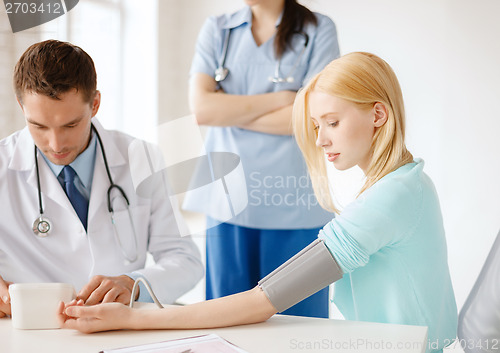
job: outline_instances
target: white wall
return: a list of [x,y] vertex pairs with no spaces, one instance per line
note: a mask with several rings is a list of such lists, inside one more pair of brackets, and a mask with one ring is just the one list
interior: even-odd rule
[[165,122],[189,114],[187,90],[188,92],[188,74],[194,52],[197,35],[206,17],[236,10],[242,6],[243,1],[227,0],[213,0],[209,1],[197,0],[180,1],[176,0],[159,0],[159,80],[158,84],[159,102],[159,123]]
[[133,136],[155,142],[157,138],[155,128],[158,121],[158,51],[157,43],[158,39],[158,20],[157,16],[158,0],[119,0],[123,10],[122,39],[123,46],[122,58],[123,62],[122,73],[123,106],[118,108],[123,110],[123,130]]
[[16,100],[13,88],[12,80],[13,70],[18,59],[28,46],[39,40],[40,36],[38,32],[33,30],[28,30],[14,34],[12,33],[7,14],[4,9],[3,5],[0,5],[0,139],[9,135],[25,126],[25,121],[20,108]]
[[12,87],[12,71],[16,62],[29,45],[42,40],[53,39],[68,41],[83,48],[94,59],[98,80],[98,87],[102,95],[101,105],[97,116],[105,127],[121,130],[137,137],[153,141],[157,140],[156,129],[158,118],[158,92],[157,88],[158,72],[158,0],[105,0],[81,0],[73,10],[62,16],[41,26],[13,34],[4,7],[0,7],[0,139],[25,126],[21,112],[14,98]]
[[[369,51],[379,55],[391,64],[400,79],[406,101],[408,145],[413,154],[426,160],[426,172],[433,178],[440,196],[449,248],[449,260],[458,306],[462,306],[472,286],[500,226],[500,184],[497,180],[500,173],[500,158],[495,158],[500,148],[500,139],[495,137],[500,129],[500,118],[495,104],[500,97],[500,42],[497,37],[500,32],[500,3],[496,0],[415,0],[312,0],[303,2],[311,8],[328,15],[337,23],[341,53],[356,51]],[[198,30],[206,16],[234,10],[242,6],[244,1],[218,0],[193,0],[175,3],[176,33],[164,44],[177,59],[176,73],[169,71],[176,82],[162,82],[169,87],[168,106],[179,116],[188,112],[187,103],[187,76]]]
[[449,248],[449,261],[458,307],[462,306],[472,286],[500,226],[499,208],[500,186],[498,179],[500,164],[495,152],[500,150],[500,140],[494,138],[500,123],[494,102],[500,97],[500,44],[497,38],[500,31],[499,13],[500,3],[494,0],[471,1],[449,0],[423,0],[419,1],[397,0],[370,1],[366,0],[344,1],[336,0],[320,1],[309,1],[313,8],[330,15],[337,25],[342,53],[361,50],[374,52],[390,63],[400,79],[405,98],[408,124],[408,146],[415,156],[426,160],[426,171],[433,178],[440,196]]

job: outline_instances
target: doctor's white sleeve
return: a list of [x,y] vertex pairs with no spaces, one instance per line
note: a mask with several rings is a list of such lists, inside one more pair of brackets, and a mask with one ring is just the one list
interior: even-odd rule
[[[179,297],[194,287],[204,274],[204,270],[200,257],[200,252],[190,236],[183,236],[179,234],[187,234],[187,226],[181,216],[176,199],[169,197],[171,193],[166,178],[166,173],[162,171],[154,175],[152,179],[151,195],[152,199],[149,226],[149,236],[148,251],[152,254],[155,261],[154,265],[133,272],[131,277],[136,278],[140,276],[145,277],[150,283],[156,295],[161,302],[167,304],[172,303]],[[145,291],[141,289],[141,296],[138,300],[149,299]]]

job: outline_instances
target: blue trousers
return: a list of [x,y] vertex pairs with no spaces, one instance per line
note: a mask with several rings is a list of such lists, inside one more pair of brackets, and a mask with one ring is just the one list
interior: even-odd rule
[[[211,299],[229,295],[248,290],[256,286],[259,280],[264,277],[317,238],[318,233],[320,228],[314,229],[282,230],[265,230],[248,228],[225,223],[209,228],[215,222],[209,218],[207,222],[207,234],[206,249],[207,253],[206,284],[206,298]],[[327,287],[283,312],[282,314],[313,317],[328,318],[329,296]]]

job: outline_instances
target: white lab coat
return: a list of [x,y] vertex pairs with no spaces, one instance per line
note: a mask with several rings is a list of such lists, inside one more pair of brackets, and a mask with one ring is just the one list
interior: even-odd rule
[[[171,202],[160,186],[156,187],[152,197],[137,196],[132,179],[128,148],[134,139],[120,132],[105,130],[93,117],[93,122],[101,136],[113,181],[124,189],[130,201],[130,208],[138,239],[138,259],[132,263],[127,262],[115,237],[110,215],[107,209],[107,190],[110,184],[106,173],[101,150],[97,145],[94,174],[89,204],[88,228],[86,232],[60,184],[39,152],[38,157],[44,216],[50,220],[52,228],[48,237],[42,238],[34,235],[32,228],[33,222],[39,215],[36,173],[34,159],[34,143],[27,127],[0,141],[0,216],[4,219],[0,223],[0,274],[6,281],[19,282],[61,282],[72,283],[78,291],[94,275],[115,276],[136,271],[148,279],[160,301],[170,303],[194,286],[204,274],[199,252],[190,237],[179,237],[179,227],[186,227],[175,219],[172,208],[178,206]],[[133,233],[125,234],[128,227],[120,227],[120,238],[125,249],[133,249]],[[144,268],[148,250],[157,262],[153,267]]]

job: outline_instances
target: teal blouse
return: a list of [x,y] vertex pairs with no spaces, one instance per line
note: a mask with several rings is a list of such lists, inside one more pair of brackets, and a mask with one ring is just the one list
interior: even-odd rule
[[432,181],[423,171],[424,161],[416,160],[385,176],[362,194],[321,230],[319,237],[324,241],[344,272],[344,277],[335,283],[334,302],[347,320],[428,326],[428,343],[427,352],[439,352],[456,337],[457,323],[457,309],[447,261],[447,249],[441,212],[438,197]]

